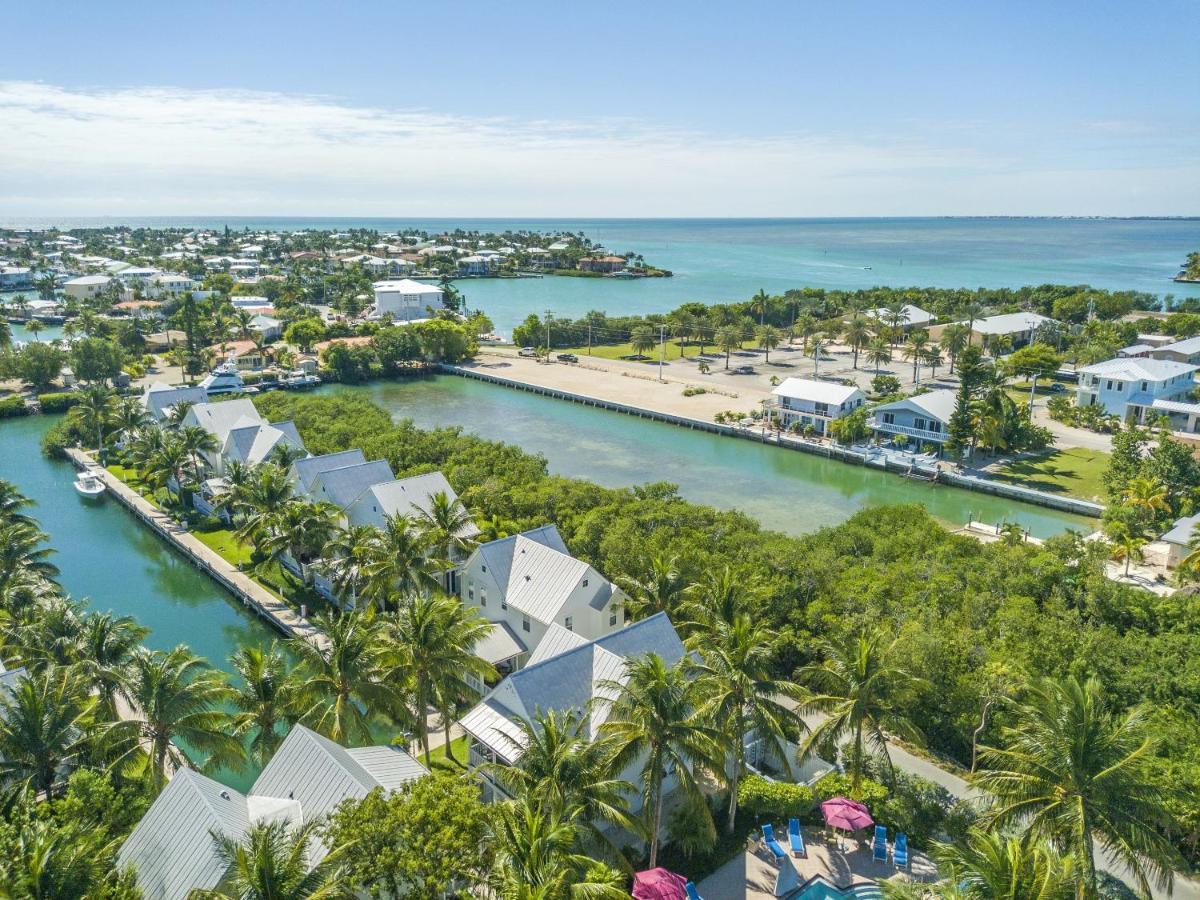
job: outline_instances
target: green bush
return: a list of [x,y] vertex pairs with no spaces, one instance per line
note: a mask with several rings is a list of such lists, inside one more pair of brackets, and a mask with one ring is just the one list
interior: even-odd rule
[[826,775],[815,785],[813,790],[819,803],[837,796],[847,797],[865,804],[870,808],[886,799],[890,791],[885,785],[867,778],[861,779],[858,791],[852,790],[852,778],[848,775],[834,774]]
[[254,372],[243,372],[242,375],[243,385],[255,385],[260,383],[263,379],[262,373]]
[[805,816],[813,809],[815,802],[814,791],[807,786],[785,782],[771,781],[757,775],[749,775],[738,786],[738,803],[740,808],[750,815],[776,820]]
[[25,404],[24,399],[20,396],[12,396],[0,400],[0,419],[18,417],[27,415],[29,411]]
[[43,454],[50,458],[59,459],[66,458],[65,450],[77,444],[78,437],[72,424],[67,418],[63,418],[50,427],[43,435],[41,444]]
[[39,393],[37,399],[45,413],[65,412],[76,404],[79,399],[79,394],[72,392]]

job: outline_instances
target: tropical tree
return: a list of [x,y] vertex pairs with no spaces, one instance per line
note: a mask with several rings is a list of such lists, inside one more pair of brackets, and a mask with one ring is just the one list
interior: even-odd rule
[[[1112,556],[1118,561],[1124,561],[1124,576],[1128,578],[1131,562],[1135,560],[1140,561],[1143,557],[1142,548],[1147,544],[1147,537],[1138,527],[1124,520],[1112,520],[1105,528],[1106,537],[1112,546]],[[1185,557],[1184,564],[1188,563]]]
[[321,554],[328,543],[338,531],[340,514],[336,506],[325,502],[314,503],[291,498],[271,518],[260,544],[263,551],[274,561],[288,555],[299,567],[303,578],[305,565]]
[[173,432],[164,432],[144,459],[142,471],[143,478],[157,489],[166,488],[171,496],[177,491],[181,491],[190,456],[186,447],[178,435]]
[[944,328],[942,334],[942,341],[950,360],[950,374],[954,373],[954,367],[959,356],[970,343],[971,329],[961,323],[951,323]]
[[419,509],[416,518],[416,526],[432,556],[446,568],[451,568],[455,561],[469,553],[477,543],[472,534],[477,531],[470,513],[460,500],[444,491],[438,491],[430,496],[427,507]]
[[742,346],[743,340],[743,334],[737,326],[727,325],[722,327],[716,332],[715,340],[720,350],[726,354],[725,367],[727,371],[729,367],[731,353]]
[[99,699],[101,712],[110,722],[118,718],[118,698],[128,698],[135,653],[150,630],[129,616],[115,616],[109,612],[95,612],[87,615],[77,636],[79,660],[75,667]]
[[613,768],[620,772],[637,761],[642,764],[641,792],[650,844],[649,867],[656,867],[664,801],[663,783],[669,771],[675,775],[685,796],[694,797],[699,793],[694,770],[701,767],[719,779],[721,771],[721,732],[698,719],[697,712],[700,699],[683,660],[670,667],[657,653],[626,660],[622,679],[601,683],[598,706],[607,708],[607,718],[599,729],[602,735],[613,740]]
[[892,347],[883,336],[879,335],[872,339],[868,345],[866,356],[867,362],[875,368],[876,374],[880,373],[883,365],[890,362],[892,358]]
[[429,548],[425,537],[412,517],[399,514],[386,517],[384,528],[375,530],[357,550],[359,567],[363,580],[362,595],[381,609],[390,601],[407,595],[427,592],[439,588],[438,566],[429,558]]
[[765,313],[767,309],[770,298],[762,288],[750,299],[750,307],[753,312],[758,315],[759,320],[758,325],[763,326],[765,319]]
[[0,690],[0,779],[6,783],[24,785],[49,797],[59,778],[87,754],[95,727],[97,698],[88,692],[86,684],[67,668],[49,667],[41,671],[22,676],[7,690]]
[[342,847],[333,847],[314,865],[310,855],[321,822],[313,820],[297,825],[281,821],[260,822],[251,826],[239,841],[217,832],[212,835],[219,856],[228,871],[219,889],[194,892],[197,897],[212,900],[350,900],[355,894],[339,877],[340,860],[344,852]]
[[802,705],[805,713],[816,713],[826,716],[809,734],[799,749],[801,758],[827,742],[837,742],[850,738],[849,767],[853,791],[859,790],[865,769],[867,749],[876,751],[886,762],[890,778],[894,781],[894,769],[887,749],[888,735],[895,735],[914,743],[923,743],[923,735],[904,712],[906,698],[921,681],[891,662],[898,639],[886,644],[882,632],[876,631],[850,637],[845,643],[820,642],[824,661],[806,666],[800,671],[800,679],[814,689]]
[[215,435],[207,430],[199,426],[188,425],[180,428],[178,432],[179,439],[184,450],[190,458],[193,477],[197,483],[201,480],[203,467],[201,462],[203,454],[213,454],[219,449]]
[[926,330],[915,330],[909,334],[902,353],[904,357],[913,363],[913,384],[918,380],[919,367],[924,358],[925,352],[930,337]]
[[101,464],[104,462],[105,452],[104,436],[106,431],[114,423],[116,408],[115,395],[111,389],[99,384],[93,384],[81,391],[77,402],[72,408],[69,415],[73,422],[82,430],[96,436],[96,446]]
[[756,338],[760,347],[764,349],[765,353],[765,361],[769,364],[769,352],[779,346],[782,339],[778,329],[774,326],[770,325],[760,325],[756,330]]
[[857,369],[860,352],[867,346],[871,338],[871,330],[865,319],[856,315],[847,322],[842,333],[843,339],[852,350],[853,368]]
[[654,348],[657,342],[653,329],[649,326],[643,325],[632,329],[630,336],[630,344],[635,354],[642,356]]
[[22,519],[0,524],[0,597],[11,583],[23,575],[38,579],[55,579],[58,575],[58,569],[48,560],[54,551],[43,545],[49,537],[36,526]]
[[119,440],[126,441],[132,440],[140,430],[150,424],[150,417],[138,397],[121,397],[116,402],[111,422],[111,426]]
[[932,344],[922,352],[921,362],[931,367],[931,378],[936,379],[936,369],[945,362],[940,345],[936,344]]
[[273,534],[280,512],[293,500],[293,486],[284,470],[271,464],[264,464],[255,468],[244,488],[237,506],[243,514],[243,522],[234,534],[240,541],[252,544],[259,553],[264,552],[266,540]]
[[1121,498],[1128,508],[1143,510],[1151,517],[1157,517],[1159,513],[1169,513],[1171,509],[1167,489],[1158,479],[1142,476],[1131,478],[1121,493]]
[[1009,723],[1001,732],[999,747],[980,747],[981,768],[972,781],[996,799],[985,821],[992,826],[1022,825],[1033,838],[1047,840],[1078,865],[1076,896],[1082,899],[1096,896],[1095,846],[1123,864],[1132,874],[1142,894],[1149,896],[1152,883],[1169,893],[1175,872],[1183,868],[1184,862],[1165,834],[1170,830],[1169,793],[1151,769],[1157,743],[1147,722],[1151,710],[1143,704],[1118,714],[1107,709],[1099,680],[1069,677],[1063,680],[1037,679],[1019,698],[1007,700]]
[[625,610],[632,619],[638,620],[662,611],[674,616],[691,584],[678,569],[678,557],[656,554],[650,561],[645,577],[618,576],[618,582],[627,594]]
[[283,739],[279,726],[295,721],[298,682],[289,676],[289,661],[274,641],[268,648],[249,646],[241,647],[231,658],[231,663],[241,683],[234,691],[230,701],[237,711],[234,720],[235,732],[241,736],[250,735],[249,750],[252,761],[260,768],[266,765]]

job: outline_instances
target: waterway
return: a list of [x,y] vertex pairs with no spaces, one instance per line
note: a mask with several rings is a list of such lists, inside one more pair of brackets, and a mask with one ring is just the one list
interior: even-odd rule
[[809,454],[683,428],[445,374],[426,379],[376,383],[361,387],[331,386],[320,390],[365,392],[398,419],[410,418],[422,428],[456,425],[482,436],[511,443],[545,456],[553,473],[589,479],[612,488],[660,480],[676,483],[686,499],[720,508],[742,510],[772,529],[798,535],[840,523],[862,509],[886,504],[920,503],[944,523],[957,528],[972,519],[994,523],[1013,520],[1038,537],[1048,537],[1070,528],[1093,531],[1093,520],[1002,498],[914,480]]

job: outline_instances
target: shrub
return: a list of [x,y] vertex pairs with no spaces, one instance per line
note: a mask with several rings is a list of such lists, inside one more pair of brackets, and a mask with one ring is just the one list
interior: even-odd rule
[[886,799],[890,791],[885,785],[867,778],[861,779],[858,791],[852,790],[852,778],[848,775],[834,774],[823,777],[813,788],[817,801],[822,802],[836,796],[848,797],[863,803],[870,808]]
[[20,396],[11,396],[0,400],[0,419],[17,417],[27,415],[29,411],[25,404],[24,399]]
[[708,393],[707,388],[690,386],[683,389],[683,396],[688,397],[705,394]]
[[254,372],[242,372],[242,380],[244,385],[255,385],[260,383],[263,379],[262,373]]
[[48,457],[56,459],[65,458],[65,450],[79,442],[71,422],[67,418],[63,418],[47,429],[42,438],[42,452]]
[[79,394],[72,392],[39,393],[37,399],[45,413],[52,413],[65,412],[75,405],[79,399]]
[[738,786],[738,803],[740,808],[750,815],[762,818],[781,819],[804,816],[813,809],[815,801],[813,789],[803,785],[777,781],[770,781],[758,775],[748,775]]
[[872,388],[872,393],[876,395],[889,395],[897,393],[901,390],[901,384],[898,378],[894,376],[880,374],[873,377],[871,384]]

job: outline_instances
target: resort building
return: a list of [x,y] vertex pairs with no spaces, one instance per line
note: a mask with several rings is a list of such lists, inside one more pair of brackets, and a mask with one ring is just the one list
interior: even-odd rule
[[585,640],[593,640],[622,629],[624,624],[623,593],[591,566],[571,556],[555,526],[547,526],[477,546],[459,573],[459,596],[466,607],[473,608],[494,626],[491,636],[476,650],[479,655],[503,671],[519,669],[537,648],[554,625]]
[[154,421],[160,422],[170,415],[173,409],[181,403],[191,404],[206,403],[208,399],[206,388],[195,386],[173,387],[162,382],[153,382],[143,393],[141,401],[147,412]]
[[375,303],[372,317],[377,318],[389,316],[395,321],[410,321],[428,318],[427,307],[441,308],[443,291],[438,287],[408,279],[402,279],[397,281],[380,281],[373,284]]
[[[295,725],[249,791],[244,794],[186,767],[173,776],[117,853],[120,866],[133,866],[145,900],[184,900],[194,891],[215,889],[226,875],[227,867],[218,853],[214,834],[239,842],[253,826],[263,823],[282,822],[294,826],[322,819],[346,799],[361,799],[376,788],[390,793],[428,773],[421,764],[406,752],[392,745],[347,749],[301,725]],[[310,848],[309,865],[317,865],[328,851],[319,841]]]
[[776,400],[771,413],[783,427],[789,428],[796,424],[802,426],[813,425],[817,434],[826,435],[829,422],[847,415],[860,407],[866,400],[866,394],[856,386],[797,377],[789,377],[773,390]]
[[85,275],[67,281],[63,286],[63,291],[70,297],[77,299],[87,299],[101,294],[112,280],[109,276],[101,275]]
[[1078,369],[1077,406],[1099,405],[1107,412],[1128,421],[1143,422],[1157,400],[1169,401],[1186,399],[1195,385],[1194,374],[1200,366],[1163,359],[1133,358],[1117,358]]
[[[520,722],[531,722],[536,713],[571,712],[586,715],[589,737],[594,738],[608,715],[603,703],[592,706],[597,699],[615,699],[605,686],[607,682],[624,683],[626,661],[656,654],[669,666],[676,664],[686,652],[666,613],[658,613],[612,634],[591,640],[555,624],[525,667],[505,678],[459,722],[469,739],[469,765],[480,774],[488,799],[507,796],[485,764],[516,765],[524,752]],[[638,783],[641,768],[640,760],[616,777]],[[630,797],[634,813],[640,808],[640,797]],[[668,792],[678,785],[673,777],[664,784]]]
[[[902,330],[928,328],[935,318],[934,314],[914,305],[906,304],[901,308],[905,318],[899,326]],[[865,311],[864,316],[887,324],[891,315],[886,308],[878,308]]]
[[1191,337],[1186,339],[1172,342],[1153,349],[1150,354],[1153,358],[1200,366],[1200,337]]
[[867,424],[881,437],[899,436],[922,443],[944,444],[948,439],[948,425],[956,404],[956,395],[953,390],[939,389],[876,406]]

